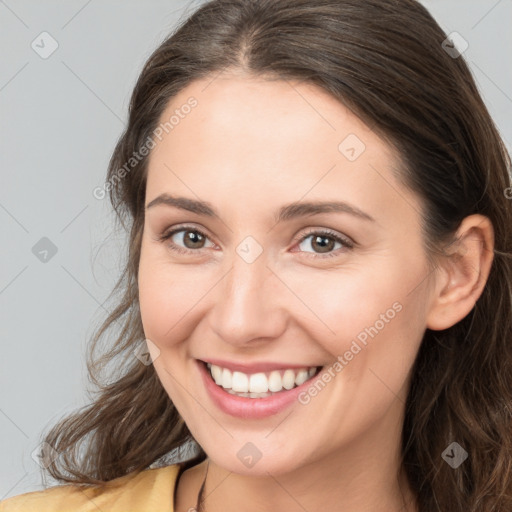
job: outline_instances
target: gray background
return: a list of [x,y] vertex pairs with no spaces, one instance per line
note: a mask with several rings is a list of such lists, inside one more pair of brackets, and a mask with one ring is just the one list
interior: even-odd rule
[[[12,0],[0,1],[0,47],[3,53],[0,68],[0,224],[2,233],[0,271],[1,344],[0,377],[0,499],[43,488],[39,466],[31,455],[41,442],[40,433],[65,413],[86,403],[85,346],[94,329],[106,315],[105,301],[124,261],[124,233],[114,232],[108,200],[95,200],[91,191],[104,182],[109,157],[125,123],[130,92],[145,60],[179,20],[187,16],[201,1],[160,0],[142,1],[89,0],[29,2]],[[512,140],[512,30],[512,0],[423,0],[446,32],[459,32],[470,45],[464,54],[470,65],[485,101],[510,151]],[[46,30],[58,43],[57,51],[44,60],[30,45],[40,44],[39,52],[50,49],[50,39],[45,39],[44,50],[39,35]],[[46,236],[58,250],[55,255],[33,254]]]

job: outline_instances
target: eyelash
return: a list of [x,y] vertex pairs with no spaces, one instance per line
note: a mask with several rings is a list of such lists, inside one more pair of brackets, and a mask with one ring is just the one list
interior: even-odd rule
[[[353,249],[354,245],[349,239],[342,237],[336,233],[328,229],[323,229],[319,230],[312,230],[293,241],[300,244],[313,235],[331,238],[340,243],[348,250]],[[182,231],[190,231],[199,234],[203,237],[208,239],[209,237],[199,229],[192,226],[180,226],[157,237],[157,241],[164,242],[170,239],[173,235]],[[167,246],[172,250],[180,254],[186,254],[198,252],[201,249],[185,249],[173,243],[171,243]],[[318,258],[325,258],[337,256],[340,249],[325,254],[300,251]]]

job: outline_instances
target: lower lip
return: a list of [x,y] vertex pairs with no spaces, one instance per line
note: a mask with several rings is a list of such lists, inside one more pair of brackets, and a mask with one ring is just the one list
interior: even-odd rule
[[298,395],[309,386],[313,377],[299,386],[290,390],[282,391],[273,395],[263,398],[248,398],[236,396],[229,393],[215,383],[205,363],[197,361],[204,384],[210,397],[217,407],[225,413],[239,418],[250,419],[256,419],[265,418],[276,414],[282,411],[298,400]]

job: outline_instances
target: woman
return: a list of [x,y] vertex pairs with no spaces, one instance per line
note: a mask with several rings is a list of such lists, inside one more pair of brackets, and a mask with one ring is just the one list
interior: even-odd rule
[[[202,6],[149,57],[133,92],[127,129],[114,150],[104,190],[130,234],[128,263],[118,287],[125,295],[93,340],[92,348],[111,326],[124,325],[111,351],[89,367],[101,390],[92,404],[54,427],[44,440],[58,456],[48,466],[48,473],[66,485],[5,500],[0,510],[84,510],[267,511],[372,510],[413,512],[511,510],[512,305],[510,159],[462,57],[423,6],[413,0],[214,0]],[[120,376],[101,383],[98,374],[106,362],[123,357]],[[159,463],[166,454],[177,455],[193,440],[198,454],[183,463]]]

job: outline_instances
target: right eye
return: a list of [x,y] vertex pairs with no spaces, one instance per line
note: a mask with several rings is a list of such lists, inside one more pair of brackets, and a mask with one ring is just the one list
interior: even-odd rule
[[[210,239],[203,232],[192,226],[181,226],[166,232],[158,237],[158,240],[162,242],[170,241],[171,242],[166,244],[170,249],[182,254],[188,254],[199,251],[197,250],[204,248],[205,241]],[[184,246],[179,245],[178,239]],[[210,242],[212,247],[216,246]]]

